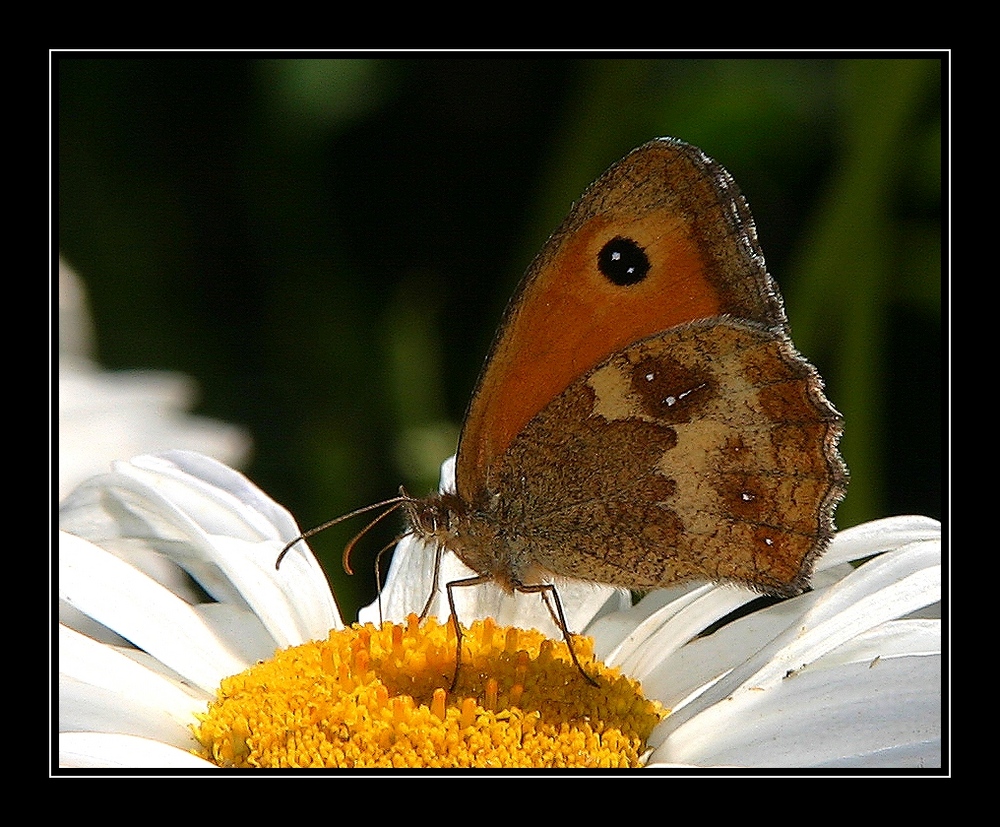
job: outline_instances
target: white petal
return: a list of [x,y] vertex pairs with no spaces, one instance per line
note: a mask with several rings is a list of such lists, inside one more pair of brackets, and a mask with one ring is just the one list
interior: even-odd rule
[[[657,663],[677,650],[716,621],[759,596],[745,589],[703,585],[692,589],[688,588],[643,620],[624,641],[609,653],[607,662],[620,668],[642,681],[652,664],[648,662],[651,655]],[[676,595],[677,590],[662,590]]]
[[[786,630],[815,598],[811,594],[778,603],[727,623],[710,635],[702,636],[701,632],[729,613],[728,606],[744,604],[747,598],[741,590],[720,586],[699,587],[697,597],[674,615],[665,606],[661,616],[653,616],[647,625],[648,637],[634,642],[636,653],[629,658],[638,671],[630,673],[640,681],[647,695],[654,697],[677,714],[688,702],[697,697],[749,658],[756,655],[763,645]],[[692,634],[700,621],[705,624]]]
[[942,643],[942,624],[940,619],[903,619],[882,624],[860,634],[825,655],[817,665],[824,667],[844,663],[866,663],[873,669],[884,659],[894,657],[928,655],[940,655]]
[[125,768],[215,770],[214,765],[184,750],[153,740],[127,735],[84,732],[70,732],[59,734],[59,767],[66,768],[108,769]]
[[273,563],[284,543],[300,533],[289,513],[261,493],[246,477],[208,458],[188,452],[175,451],[159,456],[141,456],[129,463],[117,463],[113,472],[90,480],[66,499],[60,507],[60,527],[94,542],[143,569],[187,601],[195,597],[184,590],[183,577],[189,575],[215,600],[247,609],[259,617],[273,637],[276,646],[287,646],[324,636],[332,628],[343,626],[321,568],[303,543],[296,547],[276,574]]
[[250,664],[238,657],[193,608],[171,592],[126,563],[85,540],[61,532],[59,555],[59,597],[72,606],[123,636],[136,646],[151,654],[191,683],[207,691],[213,691],[224,677],[242,671]]
[[[650,743],[659,746],[654,761],[765,766],[876,765],[914,761],[929,765],[940,752],[940,621],[898,620],[940,600],[940,540],[923,540],[876,557],[836,583],[739,619],[704,638],[695,640],[654,668],[643,680],[645,690],[676,710],[654,733]],[[746,732],[737,745],[732,732]]]
[[182,374],[152,371],[103,371],[81,358],[59,358],[59,493],[61,498],[83,481],[107,468],[113,460],[143,452],[182,447],[207,453],[234,464],[242,462],[249,452],[250,438],[240,427],[187,413],[196,395],[195,382]]
[[886,767],[940,766],[940,656],[915,656],[879,661],[875,668],[863,663],[843,664],[834,669],[806,670],[773,687],[761,687],[719,703],[675,731],[652,753],[651,763],[660,762],[767,767],[810,767],[831,766]]
[[899,548],[905,545],[923,540],[939,540],[941,535],[941,522],[928,517],[916,515],[908,515],[879,519],[839,531],[834,537],[829,547],[816,566],[817,571],[847,562],[862,560],[875,554]]
[[789,671],[797,671],[856,636],[886,622],[903,616],[922,606],[940,599],[940,545],[937,541],[914,544],[875,558],[830,588],[787,601],[772,609],[788,611],[806,608],[783,632],[761,648],[696,703],[670,717],[675,727],[706,706],[740,692],[753,691],[780,683]]
[[60,671],[59,692],[60,760],[63,766],[208,766],[187,752],[197,748],[191,728],[221,680],[272,654],[277,647],[325,636],[332,626],[343,626],[320,567],[306,547],[296,549],[277,573],[273,567],[284,542],[300,533],[292,518],[241,475],[208,458],[185,451],[115,463],[113,471],[83,484],[60,505],[60,566]]
[[243,428],[187,413],[196,393],[194,382],[180,374],[155,371],[104,371],[91,362],[94,336],[84,285],[72,268],[60,257],[58,302],[59,308],[59,493],[61,498],[86,479],[107,469],[114,460],[146,452],[174,448],[198,450],[234,465],[240,465],[249,452],[250,440]]
[[[59,676],[120,696],[122,703],[128,703],[128,699],[141,699],[144,704],[156,710],[159,717],[169,719],[186,729],[194,721],[195,712],[203,712],[211,698],[210,694],[185,685],[177,676],[167,671],[159,662],[143,663],[136,659],[138,650],[122,650],[99,643],[64,626],[59,627]],[[60,728],[65,729],[76,729],[70,722],[77,715],[61,702],[60,707]],[[96,729],[122,732],[115,726],[100,726]],[[143,734],[134,730],[131,734]]]
[[65,675],[59,675],[60,732],[107,732],[136,735],[186,749],[194,749],[197,745],[190,729],[163,715],[156,706],[134,697],[125,697],[116,692],[93,685],[77,681]]

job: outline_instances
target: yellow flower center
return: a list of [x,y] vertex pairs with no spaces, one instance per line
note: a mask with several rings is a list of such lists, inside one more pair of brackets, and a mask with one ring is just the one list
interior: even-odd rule
[[567,644],[546,639],[540,632],[498,627],[492,620],[477,622],[463,634],[462,661],[455,693],[448,692],[455,665],[455,626],[410,616],[406,624],[358,625],[330,633],[328,639],[282,650],[271,660],[223,681],[217,697],[194,730],[207,758],[224,767],[639,767],[647,737],[666,712],[658,703],[644,698],[637,683],[592,658],[592,639],[574,637],[574,649],[599,687],[590,686],[572,663]]

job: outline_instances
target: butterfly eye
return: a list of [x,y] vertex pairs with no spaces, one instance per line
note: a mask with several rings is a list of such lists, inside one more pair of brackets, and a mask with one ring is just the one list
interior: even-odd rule
[[634,240],[621,236],[616,236],[605,244],[598,255],[598,266],[602,274],[613,283],[622,286],[636,284],[645,278],[650,268],[650,262],[644,250]]

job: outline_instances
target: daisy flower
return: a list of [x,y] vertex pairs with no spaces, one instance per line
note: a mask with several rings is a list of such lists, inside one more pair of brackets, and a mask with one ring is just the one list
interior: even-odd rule
[[108,468],[113,460],[144,452],[182,448],[206,453],[232,465],[239,465],[250,453],[250,437],[241,427],[188,413],[198,393],[194,381],[180,373],[148,370],[110,371],[102,369],[92,360],[93,334],[83,283],[62,259],[59,263],[59,497],[67,495],[75,485]]
[[[138,457],[80,485],[60,507],[59,765],[71,768],[126,767],[208,769],[218,766],[592,766],[803,768],[838,767],[935,767],[941,765],[940,525],[924,517],[890,518],[840,532],[817,568],[811,592],[777,603],[731,586],[693,586],[655,591],[633,605],[628,593],[592,584],[557,581],[578,657],[599,686],[590,686],[572,665],[566,645],[537,595],[504,596],[493,585],[456,589],[457,610],[464,632],[458,685],[448,692],[455,665],[455,634],[442,593],[434,596],[427,621],[417,620],[432,585],[433,551],[406,537],[397,547],[381,598],[346,627],[318,564],[304,543],[297,544],[275,571],[276,554],[300,532],[290,515],[238,473],[199,454],[176,451]],[[456,558],[444,554],[440,583],[470,575]]]

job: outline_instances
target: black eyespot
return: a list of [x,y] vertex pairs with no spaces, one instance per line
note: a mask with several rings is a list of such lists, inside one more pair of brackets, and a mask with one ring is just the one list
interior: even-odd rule
[[604,245],[598,255],[598,265],[602,274],[612,282],[621,286],[636,284],[645,278],[650,268],[650,263],[643,249],[634,241],[626,237],[616,236]]

